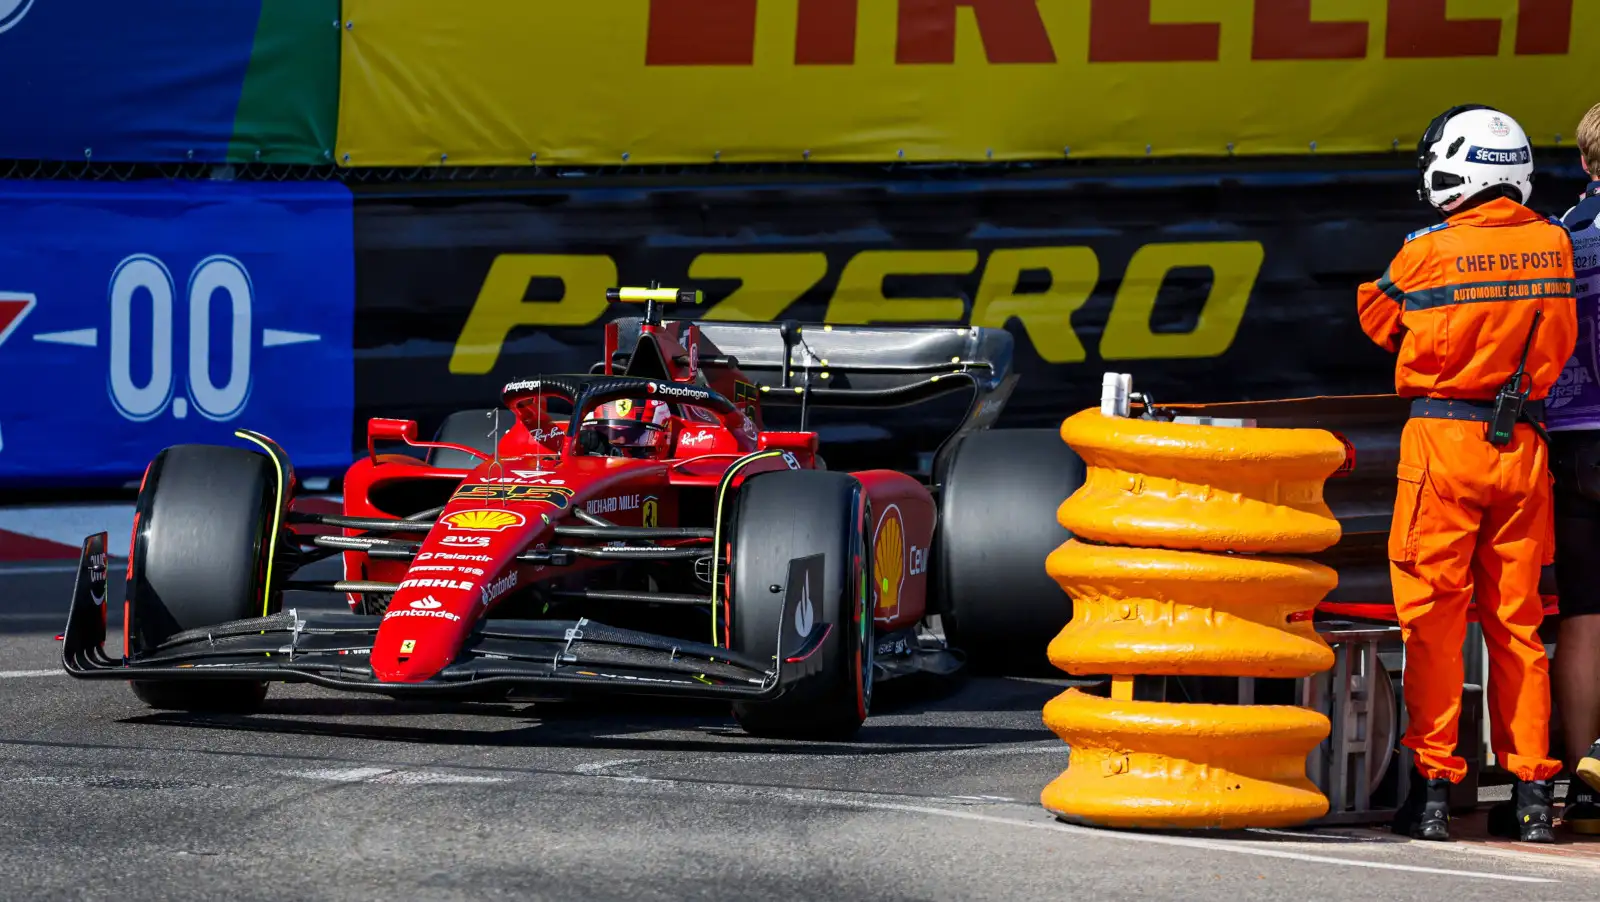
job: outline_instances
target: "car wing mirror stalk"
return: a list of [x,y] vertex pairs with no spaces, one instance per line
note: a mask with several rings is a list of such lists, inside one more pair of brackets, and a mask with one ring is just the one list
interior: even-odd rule
[[460,444],[445,442],[417,441],[417,421],[386,418],[371,418],[368,423],[367,438],[367,446],[370,458],[376,458],[376,444],[378,440],[398,441],[415,448],[439,448],[453,450],[468,454],[482,461],[491,461],[491,456],[477,449]]

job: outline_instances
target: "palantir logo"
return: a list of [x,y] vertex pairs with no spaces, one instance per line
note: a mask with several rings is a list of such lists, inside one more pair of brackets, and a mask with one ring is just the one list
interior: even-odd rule
[[16,26],[26,15],[33,4],[34,0],[0,0],[0,34]]

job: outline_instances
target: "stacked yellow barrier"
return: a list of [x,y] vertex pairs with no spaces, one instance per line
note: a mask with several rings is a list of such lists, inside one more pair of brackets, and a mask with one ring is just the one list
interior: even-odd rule
[[1049,556],[1046,569],[1074,599],[1074,618],[1050,644],[1049,659],[1069,674],[1113,676],[1110,699],[1071,689],[1045,706],[1044,722],[1071,746],[1070,766],[1041,793],[1044,806],[1067,820],[1109,827],[1218,828],[1285,826],[1317,819],[1328,811],[1328,801],[1306,777],[1305,756],[1330,733],[1327,717],[1299,707],[1170,703],[1133,700],[1135,675],[1301,678],[1331,668],[1334,654],[1313,628],[1310,612],[1338,580],[1332,569],[1287,555],[1321,551],[1338,542],[1341,529],[1322,498],[1323,481],[1345,462],[1344,446],[1330,433],[1318,430],[1233,428],[1111,417],[1091,409],[1065,420],[1060,434],[1088,466],[1086,482],[1058,511],[1058,521],[1076,535]]

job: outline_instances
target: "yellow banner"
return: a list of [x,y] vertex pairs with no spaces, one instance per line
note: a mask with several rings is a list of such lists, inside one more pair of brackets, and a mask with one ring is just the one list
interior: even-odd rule
[[1600,97],[1600,56],[1580,47],[1579,36],[1600,34],[1600,4],[1570,0],[481,0],[447,5],[430,0],[345,0],[337,158],[346,166],[1035,160],[1073,158],[1411,151],[1428,120],[1458,102],[1493,104],[1521,121],[1538,146],[1570,145],[1577,121]]

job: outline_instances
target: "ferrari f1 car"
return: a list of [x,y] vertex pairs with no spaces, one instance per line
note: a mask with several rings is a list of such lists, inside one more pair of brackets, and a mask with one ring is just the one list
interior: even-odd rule
[[[989,431],[1015,384],[1008,332],[978,328],[846,327],[661,320],[664,305],[700,301],[698,291],[612,288],[610,300],[644,302],[644,315],[607,325],[604,357],[589,373],[520,379],[504,385],[501,408],[454,413],[431,441],[420,441],[415,421],[372,419],[367,452],[344,476],[342,511],[316,512],[302,496],[289,456],[266,436],[240,430],[250,448],[184,444],[165,449],[149,464],[139,494],[129,556],[121,654],[106,653],[106,534],[87,537],[64,640],[64,666],[74,677],[126,680],[150,706],[183,710],[249,710],[263,702],[270,681],[299,682],[399,697],[565,697],[587,689],[727,699],[742,727],[756,735],[831,738],[851,736],[868,716],[875,682],[918,672],[955,673],[969,657],[998,670],[1032,669],[1044,662],[1043,647],[1070,617],[1070,602],[1044,573],[1044,557],[1066,537],[1053,512],[1082,479],[1082,466],[1053,430]],[[955,393],[970,402],[923,479],[895,470],[831,471],[805,421],[816,407],[879,408],[915,404]],[[288,589],[344,593],[350,612],[285,609]],[[342,554],[343,580],[296,580],[296,570]],[[799,430],[766,429],[763,410],[798,406]],[[378,453],[378,442],[403,443],[417,454]]]

